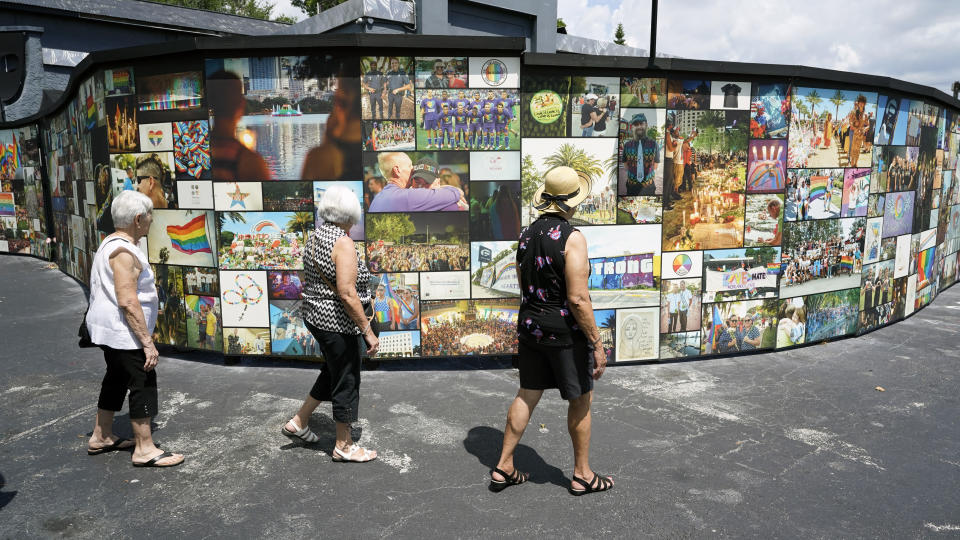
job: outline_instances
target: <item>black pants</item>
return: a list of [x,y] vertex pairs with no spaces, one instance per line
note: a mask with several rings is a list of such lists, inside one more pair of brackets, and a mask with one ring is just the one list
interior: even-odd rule
[[562,400],[573,400],[593,390],[593,381],[592,374],[594,366],[593,355],[585,339],[574,339],[573,345],[565,347],[547,346],[531,343],[521,339],[518,346],[520,388],[532,390],[559,389]]
[[129,389],[129,415],[131,419],[150,418],[156,416],[158,409],[158,399],[156,370],[144,371],[145,355],[143,349],[125,350],[115,349],[101,345],[107,367],[98,402],[98,408],[115,412],[121,410],[125,398]]
[[401,107],[404,97],[402,93],[395,94],[391,92],[388,95],[388,117],[395,118],[399,118],[401,111]]
[[[375,94],[368,94],[369,101],[371,112],[371,118],[377,118],[383,116],[383,108],[384,110],[383,100],[381,95],[379,92]],[[379,113],[377,112],[379,108]]]
[[319,345],[324,357],[320,373],[309,394],[313,398],[319,401],[332,401],[332,416],[336,422],[347,423],[357,422],[358,417],[359,389],[361,378],[361,337],[357,335],[343,334],[322,330],[306,322],[304,323]]

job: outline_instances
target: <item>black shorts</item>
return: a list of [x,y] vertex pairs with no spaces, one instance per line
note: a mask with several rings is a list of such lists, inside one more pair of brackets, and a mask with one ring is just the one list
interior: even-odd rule
[[523,340],[519,340],[519,375],[521,388],[530,390],[559,389],[562,399],[572,400],[592,390],[594,381],[592,375],[594,366],[593,355],[586,341],[575,339],[572,346],[561,347],[532,344]]

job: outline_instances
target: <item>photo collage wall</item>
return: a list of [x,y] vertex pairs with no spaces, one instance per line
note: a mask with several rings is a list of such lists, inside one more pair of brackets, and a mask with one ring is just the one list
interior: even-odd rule
[[43,174],[41,166],[39,129],[35,123],[12,129],[0,129],[0,253],[27,254],[45,258],[49,257],[49,245],[46,240],[47,221],[46,212],[46,200],[43,187]]
[[[591,178],[591,193],[571,221],[587,238],[594,316],[612,361],[636,361],[784,348],[861,333],[906,317],[956,280],[960,209],[956,186],[960,132],[958,112],[922,100],[870,90],[763,78],[650,78],[641,73],[579,75],[522,66],[519,56],[342,56],[311,54],[300,56],[223,56],[115,66],[97,71],[80,83],[75,100],[41,126],[58,264],[85,283],[98,242],[113,230],[110,201],[125,189],[148,194],[155,206],[153,227],[142,243],[162,294],[156,342],[235,355],[320,356],[300,314],[304,243],[319,222],[316,205],[330,185],[347,186],[361,202],[363,219],[348,232],[371,273],[374,310],[381,327],[381,358],[515,354],[519,294],[515,256],[519,231],[538,217],[531,200],[550,168],[566,164]],[[19,251],[44,248],[41,185],[22,180],[33,165],[20,165],[21,182],[0,193],[23,191],[13,204],[41,226],[16,230]]]

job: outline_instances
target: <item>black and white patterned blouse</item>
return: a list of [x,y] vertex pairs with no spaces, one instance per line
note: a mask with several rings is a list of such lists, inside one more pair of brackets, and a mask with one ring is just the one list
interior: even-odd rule
[[[336,286],[336,269],[332,257],[332,250],[336,241],[347,233],[333,224],[326,223],[319,226],[310,233],[306,243],[304,257],[305,283],[302,295],[303,302],[301,307],[302,315],[307,322],[322,330],[339,333],[358,335],[362,332],[348,315],[340,298],[335,290],[331,289],[321,275],[332,285]],[[371,300],[370,285],[370,274],[364,263],[358,258],[356,289],[362,305],[367,305]]]

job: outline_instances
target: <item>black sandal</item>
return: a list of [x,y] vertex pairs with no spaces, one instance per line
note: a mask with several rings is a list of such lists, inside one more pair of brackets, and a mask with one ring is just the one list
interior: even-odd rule
[[[504,471],[498,468],[494,468],[491,472],[491,479],[489,486],[490,491],[495,492],[499,492],[510,486],[524,484],[529,478],[529,474],[520,472],[517,468],[512,474],[508,474]],[[498,481],[493,479],[492,474],[496,472],[505,478],[505,481]]]
[[[611,489],[615,486],[613,482],[609,477],[603,476],[597,473],[594,473],[594,479],[589,483],[575,475],[572,477],[572,481],[568,490],[571,495],[580,496],[585,494],[606,491]],[[573,490],[573,482],[576,482],[583,486],[584,490]]]

